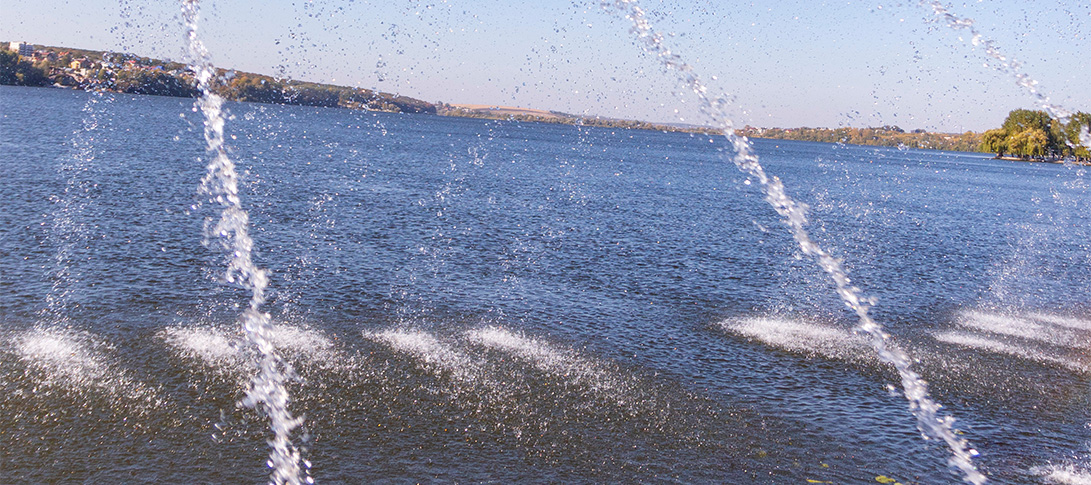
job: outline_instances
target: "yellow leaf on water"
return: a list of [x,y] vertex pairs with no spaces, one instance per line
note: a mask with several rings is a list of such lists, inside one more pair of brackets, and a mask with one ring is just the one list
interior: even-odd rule
[[881,475],[876,477],[875,476],[875,480],[880,483],[885,484],[895,484],[897,483],[896,479],[891,478],[884,475]]
[[831,484],[834,482],[827,481],[823,481],[811,479],[809,479],[805,480],[809,483],[822,484]]

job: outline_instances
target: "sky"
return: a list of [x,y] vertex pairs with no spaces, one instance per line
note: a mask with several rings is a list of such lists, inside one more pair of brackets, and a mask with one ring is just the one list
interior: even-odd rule
[[[636,44],[627,20],[600,7],[598,1],[539,0],[534,2],[435,0],[222,1],[202,0],[199,32],[216,66],[298,79],[383,90],[435,102],[519,106],[606,117],[704,124],[696,98],[681,92],[675,77]],[[736,126],[783,127],[896,126],[949,132],[980,131],[998,127],[1011,109],[1037,107],[1039,102],[1008,73],[997,72],[982,45],[974,46],[965,30],[952,30],[916,1],[835,1],[641,0],[639,4],[671,50],[694,68],[713,94],[725,94],[732,102],[731,116]],[[1053,103],[1071,110],[1091,111],[1091,1],[973,0],[945,5],[957,16],[973,19],[975,27],[1030,77]],[[0,40],[125,52],[183,61],[186,49],[179,1],[37,0],[32,5],[0,0]]]

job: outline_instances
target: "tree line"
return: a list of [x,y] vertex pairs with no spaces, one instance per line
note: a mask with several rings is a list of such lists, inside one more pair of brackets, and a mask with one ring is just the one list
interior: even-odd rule
[[981,134],[968,131],[961,134],[934,133],[919,129],[908,132],[897,126],[891,126],[860,128],[812,128],[808,127],[787,129],[783,128],[757,128],[748,126],[735,132],[740,135],[755,138],[779,139],[874,146],[901,147],[955,151],[976,151],[981,143]]
[[1059,160],[1072,157],[1079,162],[1091,161],[1089,150],[1081,141],[1081,132],[1091,131],[1091,114],[1079,112],[1073,115],[1065,122],[1052,117],[1044,111],[1017,109],[1009,113],[1001,128],[985,131],[980,151],[996,153],[999,158],[1015,158],[1025,160]]
[[722,134],[719,130],[709,127],[678,126],[644,121],[608,118],[603,118],[570,114],[552,110],[549,115],[540,115],[525,113],[515,114],[485,109],[472,109],[462,108],[443,103],[437,103],[438,113],[443,116],[523,122],[532,122],[554,124],[574,125],[603,128],[634,129],[667,132],[696,133],[711,135]]

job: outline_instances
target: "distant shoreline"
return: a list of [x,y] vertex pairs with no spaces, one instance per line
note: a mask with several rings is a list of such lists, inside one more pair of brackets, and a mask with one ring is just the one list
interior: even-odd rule
[[1091,166],[1091,160],[1055,158],[1041,157],[1027,157],[995,156],[991,159],[998,160],[1034,163],[1043,163],[1067,165],[1070,164],[1084,166]]
[[[433,103],[405,96],[360,88],[279,79],[264,75],[217,68],[217,76],[212,88],[215,93],[231,101],[356,109],[400,113],[426,113],[446,116],[615,128],[718,135],[721,131],[712,127],[686,126],[570,114],[551,110],[491,105]],[[181,97],[195,97],[199,94],[193,83],[192,75],[184,64],[132,55],[70,48],[34,45],[32,54],[22,56],[6,50],[1,51],[0,84],[65,87],[77,89]],[[933,133],[916,130],[907,132],[896,126],[860,128],[756,128],[748,126],[735,131],[736,135],[754,138],[811,141],[869,146],[902,147],[979,153],[982,134],[971,132],[961,134]]]

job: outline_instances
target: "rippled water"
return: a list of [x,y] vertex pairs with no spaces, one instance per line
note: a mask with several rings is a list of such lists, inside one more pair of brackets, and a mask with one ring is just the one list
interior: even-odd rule
[[[275,345],[300,373],[291,389],[293,414],[306,416],[306,430],[296,435],[317,482],[400,481],[506,481],[863,482],[884,474],[906,484],[953,481],[942,445],[922,442],[891,370],[876,360],[829,284],[802,256],[760,193],[720,156],[723,140],[680,134],[229,103],[228,143],[243,175],[258,264],[270,270]],[[252,410],[239,407],[254,366],[235,319],[248,300],[247,289],[215,282],[221,256],[201,246],[203,218],[214,209],[197,205],[204,155],[201,122],[188,100],[1,87],[0,157],[4,178],[0,183],[0,431],[0,473],[25,482],[82,481],[255,482],[265,480],[266,422]],[[1073,167],[993,161],[982,155],[754,140],[761,159],[810,208],[815,238],[845,259],[855,283],[880,299],[874,314],[906,349],[980,455],[980,468],[996,482],[1087,481],[1091,315],[1091,211],[1086,176]],[[61,290],[66,304],[49,307]]]

